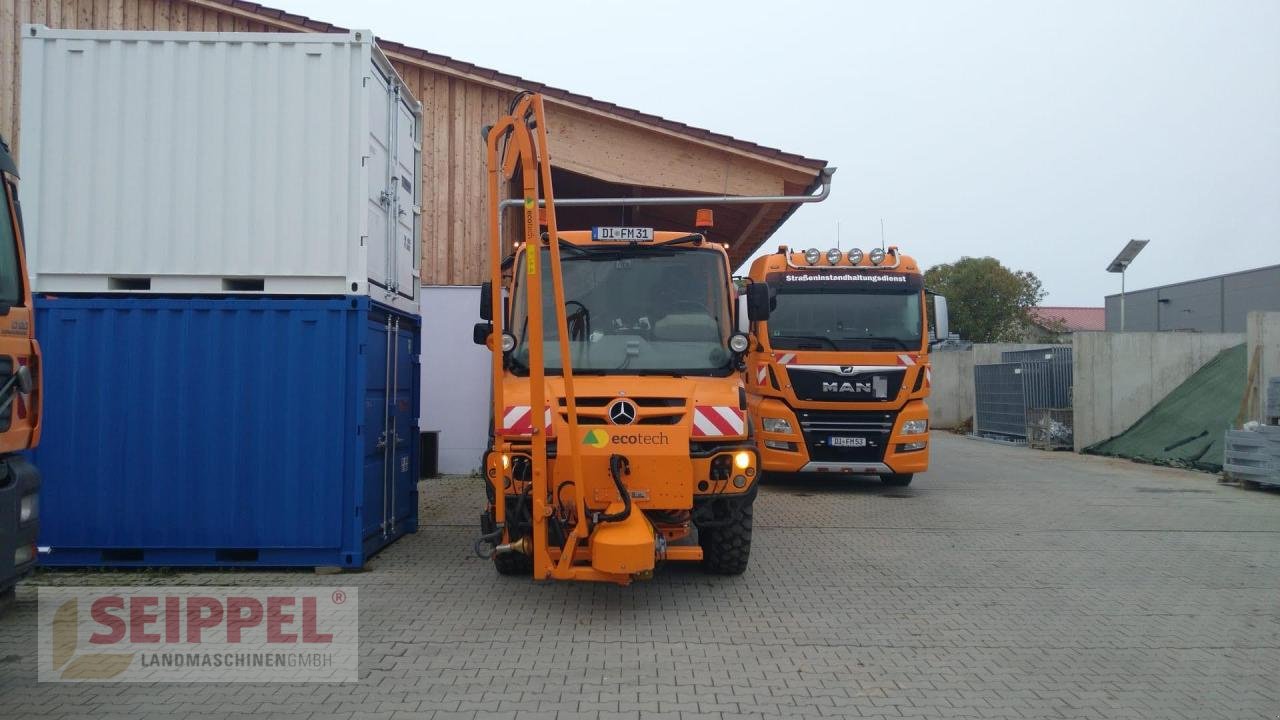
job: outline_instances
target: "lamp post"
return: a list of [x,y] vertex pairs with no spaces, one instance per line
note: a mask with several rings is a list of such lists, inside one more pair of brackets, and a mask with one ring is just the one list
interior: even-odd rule
[[1134,259],[1148,243],[1148,239],[1131,239],[1115,258],[1107,267],[1106,271],[1112,273],[1119,273],[1121,277],[1120,316],[1120,332],[1125,332],[1125,272]]

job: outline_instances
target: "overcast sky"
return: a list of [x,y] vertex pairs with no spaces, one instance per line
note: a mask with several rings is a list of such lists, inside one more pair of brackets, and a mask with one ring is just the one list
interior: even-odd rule
[[[609,2],[429,2],[268,0],[268,4],[535,80],[770,146],[826,160],[839,168],[829,201],[800,209],[766,246],[832,247],[839,222],[843,247],[879,245],[881,217],[889,244],[897,244],[927,266],[968,256],[996,256],[1008,267],[1036,272],[1049,294],[1044,304],[1097,305],[1120,286],[1103,268],[1131,236],[1152,239],[1127,276],[1131,289],[1280,263],[1280,0],[1000,2]],[[537,44],[521,43],[520,30],[532,32]]]

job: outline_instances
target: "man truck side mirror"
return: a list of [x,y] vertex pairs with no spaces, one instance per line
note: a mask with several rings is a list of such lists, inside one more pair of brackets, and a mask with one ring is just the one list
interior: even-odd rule
[[486,346],[493,330],[493,323],[483,322],[478,322],[473,327],[473,342],[477,345]]
[[479,314],[481,320],[488,322],[493,320],[492,287],[491,281],[484,281],[480,287],[480,299]]
[[759,322],[767,320],[772,309],[773,301],[772,294],[767,284],[758,282],[748,285],[746,289],[747,299],[747,314],[750,322]]
[[949,321],[948,316],[947,301],[945,296],[933,295],[934,311],[935,333],[935,344],[945,342],[949,336]]

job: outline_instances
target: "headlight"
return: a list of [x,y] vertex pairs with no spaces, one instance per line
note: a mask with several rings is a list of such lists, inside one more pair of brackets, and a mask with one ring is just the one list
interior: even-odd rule
[[765,432],[785,434],[792,434],[792,427],[787,419],[780,418],[762,417],[762,427]]
[[509,333],[503,333],[501,339],[501,348],[503,353],[508,353],[514,350],[516,346],[516,338]]
[[29,563],[36,557],[36,547],[33,545],[22,545],[15,549],[14,556],[14,566],[20,566]]
[[928,421],[924,419],[918,419],[914,420],[908,420],[903,423],[901,434],[906,435],[922,434],[926,432],[928,427]]
[[739,451],[734,456],[734,463],[737,468],[741,470],[748,468],[751,464],[751,454],[746,451]]
[[745,334],[735,333],[729,339],[728,343],[730,350],[736,353],[743,353],[747,351],[749,344],[748,338]]
[[924,449],[927,444],[925,441],[918,441],[916,442],[906,443],[898,445],[898,450],[902,452],[915,451]]
[[38,517],[38,495],[34,493],[23,496],[20,501],[19,523],[25,523]]
[[811,248],[805,251],[804,256],[807,263],[811,265],[815,264],[819,261],[821,254],[819,250],[815,248]]
[[873,265],[880,265],[884,260],[886,255],[884,250],[878,248],[870,250],[869,257]]
[[838,263],[841,260],[843,253],[838,249],[833,248],[827,251],[826,258],[829,264],[834,265]]
[[502,468],[505,470],[509,468],[511,460],[509,454],[501,454],[501,460]]
[[848,251],[848,257],[850,262],[855,265],[860,264],[863,259],[863,250],[855,248]]

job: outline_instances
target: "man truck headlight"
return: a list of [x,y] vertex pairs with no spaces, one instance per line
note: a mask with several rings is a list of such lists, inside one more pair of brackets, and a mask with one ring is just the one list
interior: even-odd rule
[[872,264],[877,265],[881,264],[885,259],[886,255],[885,251],[879,248],[875,248],[870,251],[869,256]]
[[827,251],[826,258],[829,264],[834,265],[838,264],[842,257],[843,253],[838,249],[832,248]]
[[787,419],[780,418],[762,417],[762,427],[765,432],[785,434],[792,434],[792,427]]
[[819,261],[821,254],[819,250],[815,248],[811,248],[805,251],[804,256],[805,260],[808,264],[813,265]]
[[900,452],[917,451],[925,448],[927,444],[925,441],[919,441],[915,442],[905,443],[897,445]]
[[926,433],[928,426],[928,421],[923,419],[908,420],[903,423],[901,434],[906,435],[912,435]]
[[855,248],[848,251],[848,257],[851,264],[856,265],[860,264],[864,257],[862,249]]
[[750,466],[752,458],[750,453],[746,451],[739,451],[734,456],[734,465],[740,470],[744,470]]
[[515,349],[517,342],[515,337],[508,333],[503,333],[501,337],[501,350],[505,353],[509,353]]
[[734,333],[729,339],[728,343],[730,350],[736,353],[744,353],[748,350],[749,342],[748,337],[744,334],[740,333]]
[[34,493],[23,496],[20,500],[19,523],[25,523],[34,519],[38,516],[38,495]]

